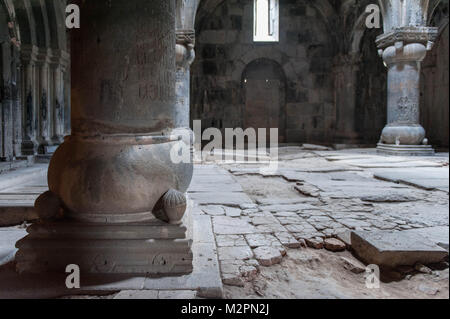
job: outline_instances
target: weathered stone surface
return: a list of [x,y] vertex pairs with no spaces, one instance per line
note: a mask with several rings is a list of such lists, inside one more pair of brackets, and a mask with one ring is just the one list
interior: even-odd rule
[[449,252],[449,227],[447,226],[439,226],[435,227],[431,227],[415,229],[408,230],[404,231],[409,234],[416,234],[424,237],[445,249]]
[[389,267],[394,267],[404,265],[414,265],[417,263],[427,264],[441,262],[448,254],[446,250],[429,241],[425,238],[417,235],[407,234],[403,232],[381,231],[373,232],[353,232],[351,238],[353,251],[366,263]]
[[281,263],[282,261],[282,256],[279,250],[279,249],[271,247],[259,247],[253,250],[255,257],[261,265],[267,267],[272,265]]
[[195,290],[166,290],[164,291],[159,291],[158,294],[158,299],[177,300],[189,300],[196,299],[197,293]]
[[237,247],[219,247],[218,250],[219,259],[220,261],[239,260],[247,260],[252,258],[253,257],[253,253],[249,246],[239,246]]
[[305,239],[307,246],[315,249],[322,249],[324,247],[324,243],[322,238],[308,238],[310,239]]
[[350,249],[351,245],[351,231],[349,230],[341,232],[339,232],[337,234],[337,238],[346,244],[347,249]]
[[345,257],[340,257],[343,267],[348,270],[356,274],[359,274],[365,272],[366,268],[363,264],[356,260]]
[[318,209],[318,208],[312,205],[308,204],[273,204],[275,205],[260,206],[261,209],[265,211],[274,212],[295,212],[303,210],[311,210]]
[[213,205],[209,205],[207,206],[202,206],[201,209],[203,212],[209,215],[214,216],[221,216],[225,215],[225,211],[223,206]]
[[118,293],[114,298],[115,299],[129,299],[134,300],[138,299],[145,300],[151,300],[158,299],[158,291],[156,290],[126,290]]
[[293,236],[288,232],[284,232],[280,233],[276,233],[274,234],[275,236],[281,243],[283,245],[286,247],[295,249],[301,247],[301,243]]
[[253,249],[260,247],[265,247],[263,246],[272,247],[278,249],[279,251],[283,256],[287,254],[285,249],[278,239],[274,236],[270,234],[251,234],[249,235],[245,235],[245,237],[250,247]]
[[248,245],[243,235],[218,235],[216,236],[217,246],[220,247],[233,247],[244,246],[248,246]]
[[226,216],[231,217],[240,217],[242,212],[241,209],[238,208],[228,207],[225,206],[224,208]]
[[346,244],[343,242],[337,239],[333,238],[328,238],[324,240],[324,246],[327,250],[335,252],[344,251],[346,248]]
[[239,219],[228,217],[216,216],[218,217],[213,217],[213,222],[214,232],[219,235],[229,235],[250,234],[255,233],[255,228],[247,222]]
[[222,279],[224,284],[232,286],[244,287],[246,281],[250,281],[254,279],[258,274],[258,269],[259,265],[256,260],[251,259],[243,261],[239,260],[230,260],[222,261],[221,264]]

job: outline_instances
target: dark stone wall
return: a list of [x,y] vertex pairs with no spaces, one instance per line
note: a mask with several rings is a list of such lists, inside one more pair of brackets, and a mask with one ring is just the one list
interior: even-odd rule
[[253,0],[227,0],[216,8],[214,12],[201,22],[197,29],[197,58],[192,66],[191,97],[191,120],[202,119],[202,127],[232,128],[244,126],[242,114],[244,105],[244,92],[242,82],[242,75],[247,65],[259,59],[268,59],[280,65],[286,79],[285,105],[286,119],[285,142],[309,142],[326,143],[332,139],[336,116],[334,100],[334,80],[332,75],[333,59],[335,51],[326,22],[308,0],[280,0],[280,43],[253,43]]
[[384,66],[382,58],[377,55],[377,47],[375,43],[375,38],[382,33],[381,30],[373,29],[366,30],[361,42],[360,47],[361,57],[359,65],[359,70],[357,74],[356,88],[355,127],[360,143],[365,144],[374,144],[378,142],[380,138],[380,134],[387,122],[387,68]]
[[427,137],[432,145],[439,148],[449,148],[449,28],[447,23],[443,28],[433,50],[429,53],[422,65],[421,90],[421,123],[427,131]]

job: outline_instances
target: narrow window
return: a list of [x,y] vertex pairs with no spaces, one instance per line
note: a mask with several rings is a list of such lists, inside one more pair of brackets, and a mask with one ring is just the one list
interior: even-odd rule
[[254,0],[254,42],[279,42],[279,0]]

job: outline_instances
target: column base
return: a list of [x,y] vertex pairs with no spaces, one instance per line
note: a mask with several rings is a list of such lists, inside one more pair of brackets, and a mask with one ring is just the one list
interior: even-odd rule
[[377,147],[377,152],[381,154],[393,155],[402,156],[435,156],[435,151],[431,145],[401,145],[389,144],[379,143]]
[[193,271],[192,235],[191,214],[187,211],[181,225],[172,225],[156,219],[144,223],[134,224],[101,224],[83,223],[65,219],[56,221],[48,221],[30,226],[27,231],[30,234],[15,245],[19,250],[16,255],[16,270],[20,273],[65,273],[66,267],[72,264],[78,265],[82,274],[121,274],[144,275],[152,277],[158,277],[179,276],[189,274]]

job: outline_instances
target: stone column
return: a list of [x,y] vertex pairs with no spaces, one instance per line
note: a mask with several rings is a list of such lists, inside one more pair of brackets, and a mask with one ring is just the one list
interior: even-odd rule
[[190,67],[195,58],[195,53],[194,49],[195,45],[195,30],[176,30],[176,59],[177,63],[176,82],[176,117],[175,126],[178,128],[190,128]]
[[53,145],[60,145],[63,141],[65,133],[65,100],[64,93],[65,87],[64,74],[66,71],[69,55],[63,51],[54,51],[50,61],[50,71],[52,75],[52,95],[51,99],[52,117],[52,139]]
[[38,143],[36,139],[37,127],[37,108],[36,103],[37,99],[36,94],[36,88],[35,65],[37,58],[37,54],[38,48],[34,46],[30,46],[22,45],[21,50],[22,78],[22,98],[23,122],[22,127],[23,131],[22,146],[22,155],[36,155],[38,150]]
[[159,275],[177,275],[192,272],[192,253],[190,247],[189,214],[185,214],[187,203],[185,193],[191,181],[193,169],[192,163],[179,163],[171,157],[173,148],[180,147],[181,141],[173,138],[172,132],[176,124],[176,101],[175,88],[176,74],[175,51],[175,0],[98,0],[93,1],[77,0],[82,13],[81,28],[72,33],[71,57],[72,63],[72,133],[58,149],[52,158],[48,178],[50,191],[42,195],[36,202],[36,211],[46,222],[30,226],[28,237],[18,243],[17,268],[21,273],[51,270],[64,272],[66,265],[76,263],[87,273],[125,273]]
[[420,116],[419,112],[420,86],[420,70],[421,64],[437,35],[437,28],[425,27],[428,5],[428,1],[423,0],[401,1],[403,2],[385,0],[381,1],[384,16],[384,23],[385,33],[377,38],[379,53],[388,69],[388,124],[383,130],[378,148],[378,152],[396,155],[433,155],[434,151],[428,142],[424,128],[419,123]]
[[38,152],[41,154],[45,154],[45,147],[52,145],[51,138],[51,113],[49,99],[49,65],[50,49],[39,48],[35,65],[36,65],[36,77],[38,85],[37,104],[38,105],[37,114],[38,123],[37,128],[37,140],[39,145]]
[[195,17],[199,0],[176,0],[176,63],[177,67],[176,78],[176,106],[175,125],[176,129],[173,134],[181,136],[184,142],[191,147],[191,161],[193,153],[194,136],[193,132],[190,128],[190,67],[195,59],[195,28],[194,30]]
[[11,77],[12,73],[11,66],[12,68],[11,53],[11,43],[5,42],[0,44],[0,49],[2,51],[0,63],[3,65],[0,68],[3,72],[0,85],[1,90],[0,103],[0,137],[1,141],[0,156],[0,161],[12,161],[14,156],[13,145],[13,108],[12,79]]

